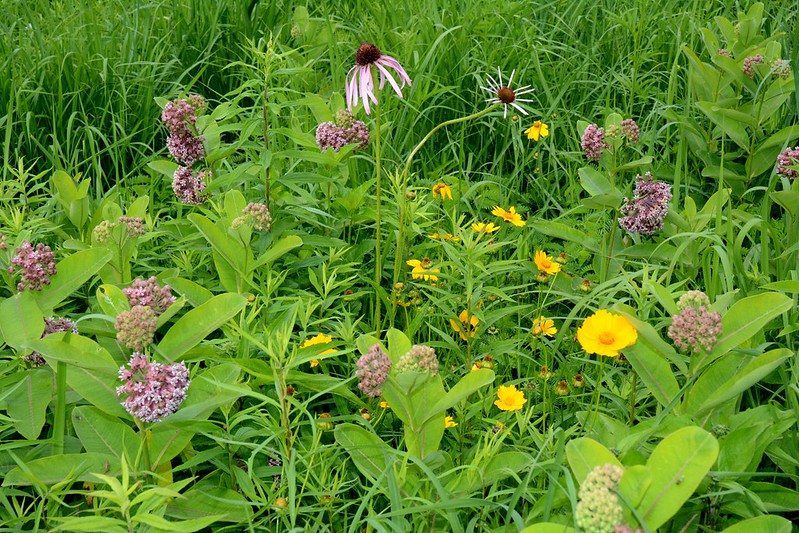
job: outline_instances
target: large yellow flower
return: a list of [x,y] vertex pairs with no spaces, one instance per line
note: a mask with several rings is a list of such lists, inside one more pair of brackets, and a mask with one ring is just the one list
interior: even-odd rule
[[543,335],[541,334],[551,337],[557,333],[557,329],[554,324],[553,320],[545,318],[543,315],[533,321],[532,335]]
[[547,137],[549,134],[549,129],[548,125],[540,121],[535,121],[531,127],[527,129],[524,133],[529,137],[527,138],[536,141],[538,141],[540,137]]
[[472,229],[477,232],[492,233],[497,231],[501,228],[495,224],[491,223],[486,224],[481,222],[478,222],[471,225]]
[[406,262],[409,266],[413,267],[412,272],[412,279],[419,279],[436,281],[439,279],[432,273],[439,273],[440,269],[430,269],[430,260],[426,258],[424,261],[416,260],[409,260]]
[[432,194],[434,199],[439,195],[443,201],[446,197],[451,200],[453,199],[451,188],[447,185],[443,183],[438,183],[432,187]]
[[523,392],[518,390],[514,384],[509,386],[500,386],[497,392],[498,399],[494,403],[498,408],[504,411],[513,411],[522,409],[527,400],[524,396]]
[[477,316],[473,314],[469,315],[468,311],[465,308],[459,315],[459,321],[450,318],[450,322],[453,330],[457,332],[464,341],[468,340],[464,331],[467,330],[470,337],[474,337],[479,323],[479,320]]
[[537,250],[534,255],[534,261],[539,271],[548,274],[554,274],[560,271],[561,267],[560,263],[554,262],[552,257],[547,255],[544,251]]
[[500,217],[504,220],[513,224],[519,227],[525,226],[526,222],[522,219],[520,214],[516,212],[515,207],[511,206],[508,211],[498,206],[494,206],[494,209],[490,212],[494,215]]
[[627,319],[622,315],[613,314],[604,309],[598,311],[586,319],[581,327],[577,331],[578,342],[587,353],[613,357],[618,356],[621,350],[634,344],[637,340],[637,332]]

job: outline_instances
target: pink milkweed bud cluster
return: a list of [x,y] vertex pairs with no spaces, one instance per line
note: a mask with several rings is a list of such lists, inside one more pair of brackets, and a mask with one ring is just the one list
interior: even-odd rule
[[56,275],[57,271],[54,254],[49,246],[40,243],[34,248],[30,242],[24,240],[21,245],[15,249],[15,254],[10,260],[12,264],[7,268],[10,273],[20,272],[21,280],[16,287],[20,292],[26,289],[41,291],[43,287],[50,284],[50,276]]
[[358,388],[366,395],[373,398],[380,396],[381,392],[380,388],[387,378],[391,369],[392,363],[387,354],[381,350],[379,345],[375,344],[369,349],[368,353],[361,356],[357,362],[357,366],[356,377],[359,379]]
[[117,396],[127,395],[122,404],[128,413],[144,422],[158,422],[177,411],[180,406],[185,399],[190,382],[188,369],[183,362],[167,365],[149,362],[147,355],[135,351],[131,356],[129,363],[129,368],[120,367],[118,378],[126,383],[116,388]]

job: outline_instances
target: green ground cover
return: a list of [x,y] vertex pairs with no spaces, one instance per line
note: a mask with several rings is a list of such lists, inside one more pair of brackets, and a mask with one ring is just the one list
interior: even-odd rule
[[799,286],[799,92],[797,15],[793,2],[514,1],[407,0],[403,2],[81,1],[6,0],[0,4],[0,449],[0,531],[259,531],[792,532],[799,517],[799,385],[796,335]]

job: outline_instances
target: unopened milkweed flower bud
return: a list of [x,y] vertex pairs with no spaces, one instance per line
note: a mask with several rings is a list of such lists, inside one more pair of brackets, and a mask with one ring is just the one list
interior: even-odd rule
[[21,245],[15,249],[15,255],[10,259],[11,264],[8,268],[8,273],[15,273],[17,268],[21,269],[21,280],[17,286],[17,290],[21,292],[27,288],[31,290],[41,291],[45,285],[50,285],[50,276],[55,275],[57,271],[54,254],[49,246],[40,243],[34,248],[30,242],[24,240]]
[[129,310],[121,311],[117,316],[115,324],[115,328],[117,332],[117,341],[127,347],[138,351],[142,350],[153,342],[157,323],[157,317],[152,308],[140,305],[136,305]]
[[430,347],[422,345],[414,345],[411,350],[402,356],[399,360],[396,367],[396,372],[417,371],[427,371],[434,376],[439,372],[438,361],[434,349]]
[[166,284],[163,288],[159,285],[155,276],[153,276],[146,280],[138,278],[128,287],[122,290],[127,297],[131,307],[140,306],[146,306],[152,308],[156,315],[161,315],[176,299],[171,293],[171,288]]
[[605,129],[599,127],[595,124],[590,124],[583,133],[581,140],[581,146],[587,159],[598,162],[603,151],[611,147],[609,145],[605,140]]
[[647,172],[645,176],[636,176],[633,199],[625,198],[624,203],[620,210],[623,215],[618,221],[622,228],[631,233],[640,233],[646,235],[651,235],[664,227],[664,221],[668,213],[668,207],[672,197],[671,186],[664,182],[654,181],[651,173]]
[[623,468],[610,464],[605,464],[594,468],[587,476],[578,493],[580,499],[575,509],[575,523],[582,531],[594,533],[615,533],[616,526],[624,524],[623,512],[620,499],[616,492],[619,483],[623,474]]

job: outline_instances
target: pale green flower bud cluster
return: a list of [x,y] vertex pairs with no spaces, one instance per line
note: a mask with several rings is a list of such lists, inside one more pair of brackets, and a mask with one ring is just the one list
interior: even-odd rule
[[580,500],[576,507],[576,524],[580,530],[586,533],[615,533],[617,526],[625,524],[619,497],[615,492],[623,474],[623,468],[611,464],[595,467],[588,475],[582,485],[578,494]]
[[434,349],[430,347],[422,345],[414,345],[411,350],[402,356],[397,363],[396,368],[397,373],[411,371],[420,372],[427,371],[433,375],[437,375],[439,370],[438,365],[438,361]]

